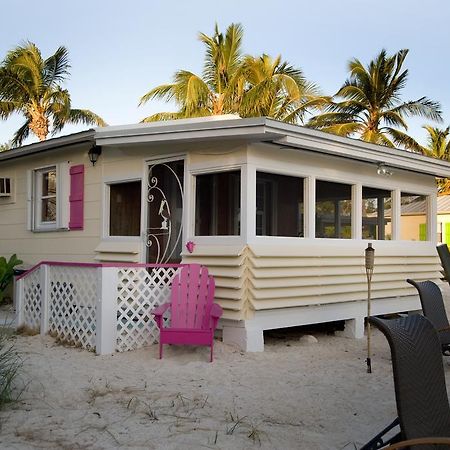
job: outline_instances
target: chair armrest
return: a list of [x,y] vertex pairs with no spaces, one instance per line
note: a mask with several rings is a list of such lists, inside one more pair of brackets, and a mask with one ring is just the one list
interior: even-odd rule
[[439,332],[441,332],[450,331],[450,325],[449,327],[446,327],[442,328],[436,330]]
[[215,303],[213,303],[211,310],[211,316],[218,319],[222,316],[223,312],[223,310],[221,306]]
[[434,445],[450,445],[450,438],[446,437],[429,437],[425,438],[420,438],[403,441],[393,444],[385,448],[384,450],[395,450],[417,445],[425,445],[429,444]]
[[162,316],[167,310],[170,306],[171,305],[169,302],[161,305],[151,311],[151,314],[157,317],[160,316]]

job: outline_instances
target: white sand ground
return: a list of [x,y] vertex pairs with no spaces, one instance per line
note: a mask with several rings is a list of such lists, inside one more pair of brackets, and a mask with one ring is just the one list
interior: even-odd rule
[[[217,341],[214,364],[208,363],[208,348],[166,348],[164,360],[157,360],[157,345],[137,351],[106,356],[98,356],[83,350],[62,347],[49,338],[17,336],[16,343],[24,358],[23,392],[20,401],[0,412],[0,448],[5,449],[233,449],[353,449],[359,447],[395,417],[395,404],[389,348],[382,334],[375,330],[373,334],[373,373],[367,375],[365,361],[365,340],[354,340],[318,332],[314,333],[319,343],[306,343],[299,341],[300,333],[279,333],[266,339],[265,353],[245,353]],[[444,362],[448,383],[450,379],[450,360]]]

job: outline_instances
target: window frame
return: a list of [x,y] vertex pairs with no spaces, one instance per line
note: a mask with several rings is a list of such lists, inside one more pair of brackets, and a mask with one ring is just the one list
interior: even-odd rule
[[[104,216],[103,239],[122,241],[125,240],[139,241],[142,239],[143,231],[143,216],[144,212],[143,203],[145,199],[144,190],[144,183],[141,177],[133,177],[135,178],[119,179],[104,181]],[[139,221],[140,227],[139,235],[127,236],[110,235],[111,217],[110,218],[111,206],[110,199],[111,193],[110,186],[114,185],[127,183],[132,182],[141,182],[141,193],[140,212],[141,216]]]
[[[43,167],[36,168],[32,170],[32,209],[33,225],[32,230],[37,232],[42,231],[53,231],[59,229],[61,201],[60,171],[57,164],[54,164]],[[56,179],[55,184],[56,191],[55,195],[45,196],[45,198],[55,198],[55,221],[42,221],[42,202],[44,198],[42,194],[42,183],[43,175],[54,170]]]
[[[270,238],[293,239],[305,239],[307,236],[307,218],[306,203],[308,200],[308,176],[301,174],[270,170],[263,168],[257,168],[255,170],[255,187],[254,185],[255,193],[255,226],[253,231],[255,239]],[[295,178],[302,182],[303,198],[302,200],[303,204],[303,219],[302,230],[303,236],[292,236],[257,234],[257,193],[258,173],[264,175],[264,174],[284,177]],[[272,217],[272,226],[274,226],[278,212],[278,206],[275,201],[276,195],[274,195],[272,200],[275,212]],[[278,185],[274,192],[275,194],[278,189]]]
[[[313,235],[311,236],[313,239],[328,240],[349,242],[357,239],[355,227],[357,221],[356,212],[359,202],[358,200],[363,198],[360,189],[357,196],[355,192],[356,190],[357,183],[346,181],[341,179],[337,180],[324,177],[319,177],[315,176],[313,181],[314,187],[314,200],[312,205],[307,205],[312,215],[315,225]],[[316,207],[317,203],[317,183],[319,182],[332,183],[345,185],[350,187],[350,203],[351,207],[350,220],[350,238],[334,237],[317,237],[317,226],[316,228],[317,221]]]
[[[245,232],[243,218],[243,207],[245,200],[244,186],[247,190],[247,184],[244,179],[245,171],[242,165],[238,165],[236,166],[231,166],[216,168],[218,167],[209,168],[201,170],[191,171],[189,175],[192,177],[191,187],[192,186],[191,194],[192,214],[190,224],[190,232],[189,234],[200,241],[212,239],[221,240],[223,239],[227,241],[240,240],[245,237]],[[212,175],[227,172],[239,172],[240,176],[240,183],[239,196],[240,206],[239,210],[240,230],[239,234],[229,235],[197,235],[196,232],[197,185],[197,176],[206,175]]]
[[[389,187],[385,188],[371,184],[362,183],[360,191],[360,198],[361,202],[358,206],[360,210],[361,216],[361,222],[359,225],[359,231],[361,235],[361,239],[365,241],[390,241],[397,240],[394,237],[394,220],[396,220],[394,212],[395,193],[395,189]],[[390,215],[391,223],[391,239],[384,239],[366,238],[362,237],[363,229],[363,221],[362,210],[364,198],[363,197],[363,188],[382,190],[381,191],[390,191],[391,209],[391,217]],[[383,221],[385,217],[384,215]]]

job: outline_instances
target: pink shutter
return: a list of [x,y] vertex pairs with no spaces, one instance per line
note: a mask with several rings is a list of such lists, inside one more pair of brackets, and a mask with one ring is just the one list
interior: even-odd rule
[[69,198],[70,208],[70,213],[69,230],[83,230],[84,214],[84,164],[72,166],[70,169],[70,194]]

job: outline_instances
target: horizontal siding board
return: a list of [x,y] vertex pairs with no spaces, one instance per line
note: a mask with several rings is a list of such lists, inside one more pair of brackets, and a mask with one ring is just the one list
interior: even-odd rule
[[[342,266],[337,266],[324,268],[315,266],[308,267],[276,268],[257,268],[253,267],[249,268],[252,278],[259,279],[289,278],[315,276],[352,275],[361,275],[366,276],[364,267],[360,266]],[[422,271],[433,272],[441,270],[441,264],[434,262],[427,264],[419,264],[397,265],[391,266],[385,265],[383,266],[377,265],[375,275],[397,273],[405,274],[409,272],[413,273]]]
[[189,258],[183,257],[183,261],[186,263],[193,262],[197,262],[206,266],[211,267],[231,267],[242,266],[245,260],[245,256],[237,257],[232,257],[228,258],[224,257],[196,257],[194,258]]
[[[250,282],[254,289],[282,288],[285,287],[298,287],[335,286],[346,286],[349,284],[362,283],[366,284],[366,274],[361,274],[344,276],[323,274],[322,276],[305,277],[294,277],[290,278],[286,277],[276,277],[269,279],[261,279],[251,278]],[[373,284],[388,281],[406,280],[407,278],[418,279],[432,279],[439,276],[439,270],[427,272],[406,272],[378,274],[373,274]]]
[[[360,298],[364,298],[367,292],[367,283],[352,283],[354,284],[338,285],[321,285],[301,287],[296,287],[273,289],[256,289],[250,288],[251,296],[256,300],[262,300],[268,298],[273,298],[302,297],[314,295],[321,295],[347,293],[360,293],[362,294]],[[408,286],[405,280],[397,280],[399,281],[394,281],[372,284],[372,294],[375,295],[382,291],[397,290],[401,290]]]
[[[299,239],[294,245],[287,244],[280,240],[279,246],[275,243],[271,245],[250,245],[251,254],[256,257],[272,257],[279,258],[302,257],[310,255],[327,258],[332,257],[353,257],[363,255],[367,244],[363,242],[354,240],[322,240],[320,239],[308,240]],[[413,241],[409,242],[393,241],[372,241],[376,256],[385,256],[389,257],[401,255],[409,257],[414,256],[424,257],[425,256],[435,256],[436,252],[435,247],[429,242],[419,242]]]
[[[261,310],[285,308],[301,306],[317,306],[327,304],[332,304],[344,302],[366,300],[366,298],[362,298],[358,293],[342,293],[344,294],[339,294],[319,296],[311,296],[300,299],[298,298],[285,298],[281,299],[277,298],[273,298],[258,302],[252,301],[252,305],[255,310]],[[373,296],[373,300],[380,298],[387,298],[396,297],[401,301],[401,297],[410,298],[409,295],[414,294],[413,292],[409,293],[402,289],[400,290],[388,290],[380,291],[378,296]],[[286,312],[288,315],[289,311]]]

